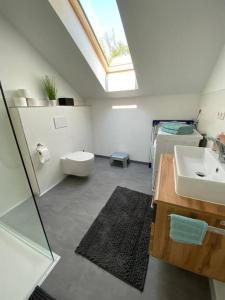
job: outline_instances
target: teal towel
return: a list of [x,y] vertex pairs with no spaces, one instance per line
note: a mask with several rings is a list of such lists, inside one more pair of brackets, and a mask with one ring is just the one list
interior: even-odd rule
[[167,128],[161,127],[161,130],[164,132],[176,135],[178,134],[178,130],[169,129]]
[[176,131],[181,127],[185,125],[184,123],[176,122],[167,122],[165,123],[164,124],[163,122],[162,127],[165,128],[172,130],[176,130]]
[[169,123],[164,123],[161,128],[162,130],[162,131],[173,134],[180,135],[192,134],[194,130],[192,125],[185,124],[177,122],[167,122]]
[[174,214],[170,214],[170,237],[171,239],[181,243],[193,244],[198,245],[202,245],[204,238],[208,228],[208,224],[204,221],[199,220],[186,217]]

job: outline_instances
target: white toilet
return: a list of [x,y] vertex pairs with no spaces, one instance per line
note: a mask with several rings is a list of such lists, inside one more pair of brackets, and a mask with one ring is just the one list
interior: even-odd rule
[[88,152],[78,151],[66,155],[61,158],[62,165],[64,174],[79,176],[84,177],[89,176],[93,168],[94,160],[94,154]]

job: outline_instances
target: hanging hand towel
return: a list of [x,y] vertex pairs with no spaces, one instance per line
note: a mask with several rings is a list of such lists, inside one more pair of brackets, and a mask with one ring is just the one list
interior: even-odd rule
[[181,243],[193,244],[198,245],[202,245],[204,238],[208,228],[208,224],[204,221],[199,220],[186,217],[174,214],[170,214],[170,237],[171,239]]

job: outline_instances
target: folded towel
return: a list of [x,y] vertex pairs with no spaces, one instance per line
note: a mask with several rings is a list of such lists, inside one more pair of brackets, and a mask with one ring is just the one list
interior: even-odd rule
[[192,134],[194,130],[192,125],[185,125],[181,126],[178,130],[178,134],[182,135],[191,134]]
[[167,128],[161,127],[161,130],[164,132],[176,135],[178,134],[178,130],[169,129]]
[[177,130],[181,127],[186,125],[186,124],[179,122],[165,122],[167,123],[163,123],[162,126],[164,128],[166,128],[172,130]]
[[160,129],[164,132],[177,135],[189,135],[193,133],[193,128],[181,128],[178,130],[174,130],[166,128],[161,127],[163,128]]
[[198,245],[202,245],[204,238],[208,228],[208,224],[204,221],[199,220],[186,217],[174,214],[170,214],[170,237],[171,239],[181,243],[193,244]]
[[193,131],[193,126],[191,125],[186,124],[178,122],[167,122],[162,125],[161,130],[168,133],[180,135],[192,134],[194,130]]

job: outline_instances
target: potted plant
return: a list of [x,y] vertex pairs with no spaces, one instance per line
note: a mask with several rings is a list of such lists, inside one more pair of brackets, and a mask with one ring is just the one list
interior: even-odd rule
[[42,80],[42,85],[44,93],[47,95],[49,102],[50,106],[56,106],[57,104],[57,89],[56,89],[54,77],[50,77],[46,75],[45,75],[43,79]]

